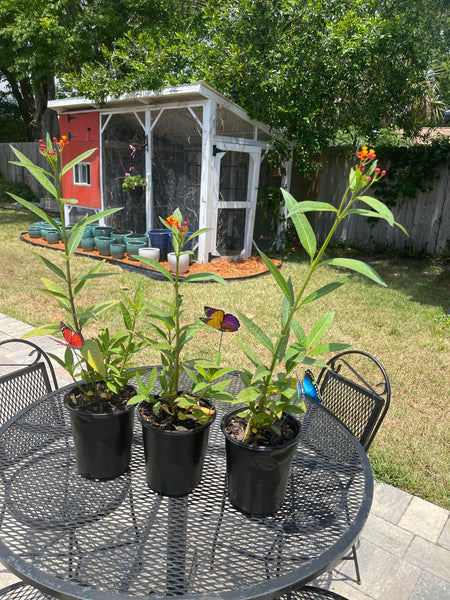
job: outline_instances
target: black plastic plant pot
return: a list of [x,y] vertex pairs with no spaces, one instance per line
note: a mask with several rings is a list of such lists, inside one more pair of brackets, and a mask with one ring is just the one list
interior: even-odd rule
[[109,413],[96,414],[87,412],[83,412],[69,405],[68,398],[71,392],[70,390],[64,398],[64,404],[69,411],[78,473],[87,479],[110,480],[115,478],[126,472],[130,464],[134,422],[134,406],[127,407],[120,411]]
[[272,515],[280,509],[284,501],[293,457],[300,437],[300,424],[291,414],[284,414],[296,433],[293,438],[285,444],[276,447],[260,446],[239,442],[226,432],[226,427],[230,420],[238,413],[243,410],[242,407],[226,414],[222,419],[221,428],[225,436],[227,475],[228,497],[234,508],[249,515],[262,516]]
[[[167,431],[150,424],[144,419],[139,410],[138,414],[142,425],[145,457],[146,479],[149,488],[158,493],[169,496],[183,496],[189,494],[201,481],[209,434],[209,429],[215,419],[215,415],[205,424],[187,431]],[[202,399],[202,404],[211,408],[212,404],[207,401]]]

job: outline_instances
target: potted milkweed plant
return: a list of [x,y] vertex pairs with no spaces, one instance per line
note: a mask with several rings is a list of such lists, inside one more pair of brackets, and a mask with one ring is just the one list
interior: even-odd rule
[[189,235],[187,223],[183,221],[181,211],[177,209],[166,220],[161,219],[163,225],[172,235],[172,241],[176,261],[173,273],[160,263],[148,258],[140,257],[141,261],[160,272],[171,285],[173,294],[159,306],[154,303],[148,305],[152,321],[149,325],[148,341],[151,347],[159,350],[161,366],[152,370],[147,380],[143,377],[138,378],[137,395],[130,399],[129,404],[139,404],[138,415],[142,424],[146,465],[146,480],[151,489],[164,495],[181,496],[188,494],[200,483],[210,427],[215,419],[216,413],[213,403],[214,399],[232,401],[232,396],[225,391],[230,381],[223,378],[232,369],[220,368],[219,361],[213,362],[202,359],[184,360],[185,346],[205,324],[199,319],[194,323],[182,324],[183,303],[182,287],[192,282],[211,281],[226,283],[219,275],[212,273],[194,273],[180,278],[179,268],[180,260],[184,255],[192,254],[191,250],[182,251],[186,244],[209,229],[201,229]]
[[[336,313],[330,312],[319,319],[308,334],[304,331],[297,316],[301,308],[335,290],[350,279],[348,275],[311,292],[308,288],[315,272],[322,266],[334,266],[347,269],[363,275],[378,284],[385,285],[373,268],[359,260],[344,258],[325,259],[324,254],[338,226],[352,214],[385,220],[391,226],[397,225],[406,233],[402,226],[395,222],[391,210],[383,203],[367,194],[372,185],[386,174],[377,166],[375,150],[364,147],[358,152],[359,164],[351,169],[348,186],[338,207],[325,203],[313,201],[297,202],[287,191],[282,190],[285,203],[301,244],[309,256],[310,263],[306,276],[298,289],[294,289],[291,279],[286,279],[265,254],[259,252],[282,293],[279,332],[270,336],[244,314],[238,313],[240,319],[257,343],[270,354],[267,362],[259,357],[255,348],[236,340],[253,367],[241,369],[241,377],[244,388],[233,400],[241,406],[224,416],[221,425],[226,441],[228,495],[232,504],[243,512],[256,515],[274,514],[283,504],[293,455],[300,437],[300,422],[293,416],[306,411],[300,390],[302,379],[293,376],[298,366],[326,366],[317,355],[347,349],[347,344],[321,342],[331,325]],[[319,248],[312,228],[304,213],[311,211],[328,211],[334,213],[334,221],[324,242]]]
[[[64,402],[70,414],[78,472],[86,478],[106,480],[119,476],[127,470],[130,462],[134,415],[132,406],[128,405],[129,399],[137,392],[128,382],[141,370],[130,368],[132,356],[147,344],[138,331],[140,315],[144,309],[142,284],[138,287],[132,300],[122,293],[122,301],[107,301],[79,310],[77,306],[79,295],[91,281],[109,274],[101,272],[104,261],[98,263],[86,273],[74,276],[71,261],[87,226],[121,209],[110,209],[91,216],[87,216],[70,228],[66,225],[64,207],[66,203],[74,204],[77,200],[67,200],[62,197],[62,176],[75,165],[89,157],[96,149],[88,150],[63,166],[62,153],[65,146],[69,143],[64,136],[59,140],[47,136],[46,141],[40,140],[40,153],[48,162],[48,170],[34,164],[16,148],[12,149],[18,160],[15,164],[27,169],[57,201],[59,209],[59,219],[55,220],[38,207],[12,194],[14,199],[57,230],[64,245],[64,264],[63,269],[38,253],[33,252],[52,273],[53,280],[43,276],[44,292],[52,296],[67,316],[63,321],[49,323],[31,330],[24,337],[47,334],[62,336],[59,342],[66,346],[64,357],[50,356],[74,378],[74,385],[65,395]],[[101,330],[98,336],[87,339],[82,331],[101,314],[117,305],[120,310],[124,325],[122,330],[112,334],[107,328]]]

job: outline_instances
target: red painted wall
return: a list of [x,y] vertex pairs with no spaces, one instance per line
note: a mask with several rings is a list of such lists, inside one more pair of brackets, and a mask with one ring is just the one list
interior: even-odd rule
[[95,112],[85,113],[64,114],[60,115],[60,129],[61,135],[66,135],[70,143],[64,147],[63,160],[65,165],[82,153],[93,148],[98,148],[89,158],[82,162],[91,163],[91,185],[74,185],[73,180],[73,170],[68,171],[63,178],[63,197],[67,199],[77,199],[79,205],[94,208],[101,208],[100,154],[99,149],[100,145],[99,114]]

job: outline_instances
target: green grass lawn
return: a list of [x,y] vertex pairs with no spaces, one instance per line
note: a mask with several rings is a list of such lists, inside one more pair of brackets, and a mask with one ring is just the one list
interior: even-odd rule
[[[328,253],[361,258],[371,263],[389,286],[383,288],[358,276],[331,295],[304,307],[297,318],[306,331],[324,313],[335,309],[336,317],[326,341],[346,342],[377,357],[384,365],[390,378],[392,389],[391,407],[369,454],[375,477],[444,507],[449,508],[449,369],[449,319],[445,313],[450,306],[450,287],[449,268],[443,260],[412,259],[383,255],[363,256],[354,251],[335,248]],[[0,246],[2,255],[0,263],[0,312],[34,325],[65,318],[55,301],[42,293],[40,278],[50,274],[30,251],[31,247],[19,240],[19,236],[35,219],[22,210],[0,205]],[[221,308],[228,312],[242,311],[269,333],[278,329],[281,301],[280,291],[269,275],[255,279],[231,282],[226,286],[215,284],[190,284],[183,288],[186,323],[202,315],[204,305]],[[86,288],[82,301],[89,304],[119,296],[119,290],[132,294],[141,276],[107,264],[103,269],[115,275],[97,280]],[[238,368],[245,364],[245,359],[234,340],[238,336],[254,347],[253,339],[242,326],[236,334],[223,334],[222,359],[224,364]],[[213,329],[202,331],[188,347],[190,356],[202,355],[213,358],[221,335]],[[307,269],[306,257],[298,252],[283,256],[283,274],[292,278],[294,286],[301,281]],[[166,283],[144,277],[146,297],[150,299],[165,296],[169,291]],[[317,273],[314,288],[336,279],[336,270],[324,268]],[[112,330],[120,326],[119,315],[112,310],[96,327],[108,325]],[[145,351],[139,358],[139,364],[149,364],[159,361],[157,352]],[[51,250],[39,249],[40,253],[61,265],[63,256]],[[76,270],[85,272],[88,259],[79,257],[74,261]]]

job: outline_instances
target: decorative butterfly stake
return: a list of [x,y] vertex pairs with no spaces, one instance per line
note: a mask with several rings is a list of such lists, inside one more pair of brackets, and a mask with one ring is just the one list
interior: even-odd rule
[[299,398],[302,396],[306,396],[310,400],[317,403],[322,403],[322,398],[319,389],[314,376],[312,372],[309,369],[304,372],[303,380],[297,377],[297,387]]
[[223,332],[234,332],[238,330],[240,326],[240,322],[234,315],[226,313],[222,310],[205,306],[204,308],[205,316],[199,318],[200,320],[218,330],[221,332],[219,347],[219,351],[220,353],[222,341]]
[[61,344],[69,347],[73,349],[78,349],[82,347],[84,343],[84,339],[81,331],[75,331],[69,326],[64,323],[65,322],[60,321],[60,325],[61,331],[66,343],[56,340]]

